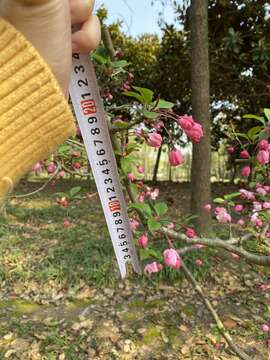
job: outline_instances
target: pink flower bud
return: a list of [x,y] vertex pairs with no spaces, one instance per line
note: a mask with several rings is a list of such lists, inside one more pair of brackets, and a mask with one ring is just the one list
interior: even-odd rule
[[64,228],[69,228],[71,225],[70,221],[68,219],[64,219],[64,220],[63,224]]
[[239,219],[237,223],[238,225],[242,227],[243,226],[245,225],[245,221],[243,219]]
[[244,177],[249,177],[250,173],[251,173],[251,169],[250,166],[244,166],[241,171],[241,175]]
[[47,170],[48,174],[51,174],[55,172],[57,168],[55,164],[54,163],[50,163],[47,167]]
[[64,178],[65,176],[65,170],[64,172],[63,170],[59,172],[59,177],[60,177]]
[[40,162],[37,162],[33,167],[32,169],[36,174],[37,176],[42,170],[42,166]]
[[221,207],[216,207],[215,212],[217,220],[221,223],[226,223],[231,222],[231,217],[230,215],[225,208]]
[[264,139],[260,141],[258,145],[259,150],[266,150],[266,152],[269,148],[269,142],[266,140]]
[[79,170],[81,168],[81,164],[79,162],[75,162],[73,165],[73,167],[75,170]]
[[256,191],[259,195],[263,196],[267,195],[267,192],[264,188],[260,187],[256,189]]
[[247,150],[244,150],[240,152],[240,158],[244,159],[248,159],[250,156],[250,155]]
[[133,182],[134,180],[135,182],[135,178],[136,179],[134,174],[132,173],[128,173],[127,177],[129,181]]
[[265,333],[269,331],[269,326],[266,324],[262,324],[260,327],[261,331]]
[[239,213],[243,211],[244,207],[242,204],[237,204],[234,208],[235,212],[238,212]]
[[145,199],[145,193],[144,192],[140,194],[138,198],[138,202],[140,203],[144,203]]
[[140,174],[143,174],[145,172],[145,168],[143,166],[139,166],[137,169]]
[[267,292],[268,288],[268,286],[264,284],[261,284],[259,287],[260,292],[264,293]]
[[175,167],[184,163],[184,158],[180,150],[179,150],[174,149],[169,152],[169,161],[171,165]]
[[138,243],[141,248],[146,248],[148,245],[148,237],[145,235],[143,235],[139,238]]
[[149,195],[152,200],[156,200],[159,195],[159,189],[158,188],[154,189],[153,191],[151,191]]
[[188,238],[193,239],[196,235],[196,234],[195,230],[191,228],[187,228],[186,232],[185,233]]
[[232,252],[230,254],[233,259],[236,260],[240,260],[240,256],[239,255]]
[[195,264],[197,267],[201,267],[203,265],[203,261],[201,259],[197,259],[195,260]]
[[203,207],[206,212],[210,213],[212,208],[212,205],[210,204],[205,204],[204,207]]
[[152,147],[159,148],[161,146],[163,139],[162,141],[162,137],[161,135],[157,133],[152,133],[154,134],[150,134],[147,141],[148,145]]
[[270,158],[269,151],[261,150],[260,150],[257,156],[257,159],[260,164],[264,165],[269,163]]
[[186,115],[178,118],[178,120],[177,120],[179,124],[182,128],[186,134],[191,140],[192,141],[198,143],[201,139],[203,136],[203,131],[202,127],[199,123],[195,122],[192,116],[188,116]]
[[167,229],[169,230],[173,230],[175,226],[175,224],[173,223],[171,223],[167,225]]
[[150,263],[146,265],[144,269],[144,273],[147,274],[156,273],[162,270],[163,269],[163,265],[156,262],[152,262],[154,263]]
[[164,263],[168,266],[175,269],[179,269],[181,266],[181,260],[179,254],[173,249],[166,249],[163,254],[164,258]]
[[234,147],[230,146],[227,148],[227,153],[230,155],[232,155],[235,151]]
[[130,220],[129,218],[130,227],[133,232],[136,231],[139,225],[139,222],[135,219],[131,218]]
[[134,79],[134,74],[130,73],[128,73],[128,81],[132,82]]
[[63,207],[66,208],[68,205],[68,201],[66,197],[61,197],[63,198],[58,199],[60,198],[57,199],[57,203]]

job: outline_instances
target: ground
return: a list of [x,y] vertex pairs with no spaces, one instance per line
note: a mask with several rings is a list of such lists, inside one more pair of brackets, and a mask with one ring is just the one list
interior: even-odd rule
[[[55,192],[65,190],[66,184],[61,184],[31,197],[12,200],[7,208],[7,218],[0,221],[0,359],[41,360],[144,359],[148,360],[185,359],[237,359],[227,348],[209,314],[192,288],[181,275],[157,276],[149,279],[132,276],[126,281],[119,280],[117,267],[99,203],[95,196],[74,202],[66,210],[56,204]],[[269,349],[266,345],[267,336],[262,334],[259,329],[261,323],[270,323],[266,311],[270,304],[270,295],[258,290],[259,284],[269,282],[269,271],[251,267],[243,262],[232,262],[222,253],[212,253],[201,270],[196,270],[196,276],[201,282],[205,292],[214,305],[237,344],[241,347],[255,360],[270,360]],[[161,196],[168,201],[174,214],[179,214],[188,210],[188,185],[174,185],[162,184]],[[21,184],[17,191],[21,194],[37,189],[39,183]],[[229,190],[223,185],[216,185],[214,189],[215,195]],[[95,193],[95,187],[83,184],[83,192]],[[68,217],[73,225],[66,230],[63,226],[63,220]],[[193,260],[189,258],[188,262],[192,268]]]

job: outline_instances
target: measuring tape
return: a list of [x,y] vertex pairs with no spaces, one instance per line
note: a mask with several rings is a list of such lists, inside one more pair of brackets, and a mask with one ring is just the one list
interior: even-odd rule
[[106,120],[106,117],[97,82],[94,67],[88,55],[82,54],[73,54],[73,60],[70,87],[70,94],[76,116],[81,132],[100,198],[115,253],[122,279],[126,276],[126,262],[132,263],[133,268],[136,273],[141,274],[141,270],[134,244],[125,201],[117,170],[117,165]]

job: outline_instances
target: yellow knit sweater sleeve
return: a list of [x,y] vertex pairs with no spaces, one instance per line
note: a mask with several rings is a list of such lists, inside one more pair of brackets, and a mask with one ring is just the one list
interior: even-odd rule
[[46,63],[33,46],[27,41],[25,37],[6,21],[0,18],[0,201],[32,167],[34,163],[45,158],[59,146],[68,137],[74,133],[75,127],[72,113],[62,93],[57,81]]

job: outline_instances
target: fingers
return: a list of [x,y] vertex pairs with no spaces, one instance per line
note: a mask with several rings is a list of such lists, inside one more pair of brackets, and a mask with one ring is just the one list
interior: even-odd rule
[[70,0],[70,4],[71,18],[72,25],[77,24],[81,24],[88,20],[90,15],[93,11],[95,1],[93,0]]
[[98,45],[100,41],[101,37],[100,23],[98,17],[92,14],[91,13],[90,17],[88,12],[88,17],[86,21],[84,21],[82,25],[80,30],[76,32],[72,35],[72,51],[74,52],[87,53],[95,49]]

